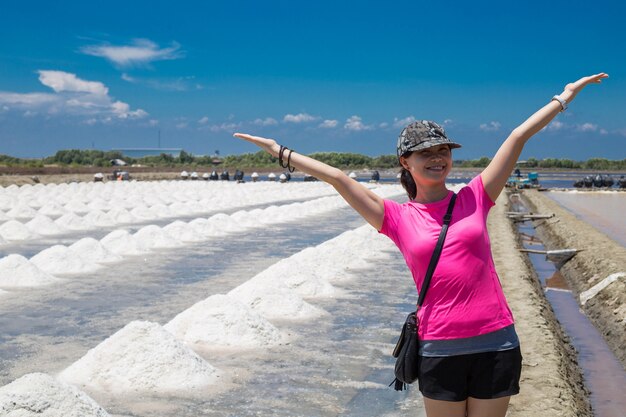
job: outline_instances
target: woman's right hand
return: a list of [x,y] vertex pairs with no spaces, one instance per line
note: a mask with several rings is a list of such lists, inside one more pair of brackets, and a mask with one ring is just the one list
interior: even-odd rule
[[241,133],[236,133],[232,136],[243,139],[259,147],[269,153],[274,157],[278,157],[278,152],[280,148],[275,140],[257,136]]

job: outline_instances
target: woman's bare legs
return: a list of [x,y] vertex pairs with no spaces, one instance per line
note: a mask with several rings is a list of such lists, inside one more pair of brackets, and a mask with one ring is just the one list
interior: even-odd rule
[[456,402],[448,401],[436,400],[423,397],[427,417],[466,417],[467,407],[468,400]]
[[467,417],[505,417],[510,399],[510,395],[506,397],[504,397],[493,399],[483,400],[470,397],[468,399],[468,410]]
[[485,400],[476,399],[471,397],[467,400],[458,402],[429,399],[424,397],[424,401],[427,417],[504,417],[506,414],[510,397],[504,397],[495,399]]

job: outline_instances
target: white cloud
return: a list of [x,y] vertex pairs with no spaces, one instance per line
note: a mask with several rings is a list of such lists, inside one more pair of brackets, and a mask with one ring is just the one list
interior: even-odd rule
[[382,128],[387,128],[389,125],[389,123],[385,122],[383,122],[379,124],[379,127]]
[[577,130],[584,132],[597,131],[598,127],[596,124],[588,123],[589,122],[577,126]]
[[126,73],[122,73],[121,77],[123,80],[131,83],[143,85],[156,90],[165,91],[178,91],[203,90],[203,86],[195,82],[195,76],[178,77],[173,79],[150,79],[133,77]]
[[270,117],[266,117],[268,118],[262,119],[258,118],[254,120],[253,124],[261,126],[266,126],[277,125],[278,123],[278,121]]
[[502,125],[498,122],[496,121],[492,121],[488,123],[484,123],[480,125],[480,129],[484,131],[490,132],[491,131],[498,131]]
[[298,123],[309,122],[316,120],[317,118],[306,113],[300,113],[296,115],[289,114],[285,115],[283,119],[284,122]]
[[84,80],[79,78],[74,74],[61,71],[39,70],[39,79],[42,84],[52,89],[56,93],[24,93],[0,92],[0,104],[8,105],[19,110],[36,111],[53,115],[87,116],[91,119],[98,118],[103,122],[112,121],[111,116],[120,119],[134,119],[146,117],[148,113],[141,109],[131,110],[130,105],[119,100],[115,101],[108,95],[109,89],[101,82]]
[[553,120],[547,127],[547,129],[551,131],[555,131],[560,130],[566,127],[566,125],[558,120]]
[[103,83],[95,81],[87,81],[80,79],[74,74],[61,71],[39,70],[39,79],[42,84],[51,88],[57,93],[64,92],[88,93],[98,95],[108,95],[108,89]]
[[55,94],[45,93],[22,93],[0,92],[0,103],[4,104],[3,110],[8,110],[11,108],[6,105],[13,105],[19,107],[35,107],[51,103],[57,101],[57,97]]
[[605,129],[600,129],[600,134],[605,135],[607,135],[609,132]]
[[344,123],[344,128],[348,130],[355,131],[359,131],[368,130],[372,129],[372,127],[364,124],[363,125],[361,117],[354,115],[347,119],[345,125]]
[[394,118],[393,127],[398,128],[403,128],[416,120],[414,116],[411,115],[402,119]]
[[231,122],[232,123],[224,123],[217,125],[211,125],[210,130],[214,132],[225,131],[232,132],[236,131],[239,126],[240,128],[240,124]]
[[184,129],[188,127],[188,123],[186,122],[183,122],[176,124],[176,128],[180,129]]
[[323,128],[334,128],[338,125],[338,121],[336,120],[332,120],[326,119],[328,120],[324,120],[318,127]]
[[121,67],[127,67],[144,65],[154,61],[167,60],[182,58],[185,54],[180,50],[180,46],[177,42],[172,42],[170,47],[164,48],[159,48],[158,44],[148,39],[134,39],[130,45],[123,45],[119,46],[109,45],[91,45],[81,48],[81,52],[85,54],[104,58]]
[[446,119],[443,121],[443,125],[446,126],[450,126],[454,125],[454,121],[451,119]]
[[159,123],[159,121],[155,119],[152,119],[148,121],[148,125],[153,127],[158,125]]
[[125,119],[126,118],[142,118],[148,115],[148,113],[141,109],[139,109],[132,111],[130,110],[130,106],[126,103],[119,101],[117,101],[113,103],[112,102],[111,107],[113,112],[117,117]]
[[197,123],[203,125],[209,122],[209,118],[206,116],[205,116],[200,119],[199,119]]

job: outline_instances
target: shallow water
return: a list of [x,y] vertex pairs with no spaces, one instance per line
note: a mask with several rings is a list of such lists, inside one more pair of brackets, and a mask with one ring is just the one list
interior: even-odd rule
[[626,192],[555,192],[544,193],[549,197],[571,212],[578,218],[588,223],[597,229],[622,245],[626,247]]
[[[602,336],[580,308],[569,287],[553,263],[546,260],[545,255],[529,253],[529,258],[546,293],[546,297],[550,303],[560,324],[565,332],[570,338],[571,343],[578,353],[578,363],[583,373],[584,382],[590,393],[590,400],[595,416],[600,417],[623,417],[626,409],[626,399],[623,395],[623,388],[626,384],[626,372],[605,341]],[[525,249],[545,250],[542,244],[534,235],[534,228],[527,222],[518,224],[518,229],[527,238],[523,240]],[[522,207],[518,207],[517,211],[525,211]]]
[[[208,362],[232,376],[224,387],[194,400],[142,397],[117,398],[96,392],[87,392],[113,415],[154,416],[170,415],[183,416],[397,416],[410,409],[410,415],[424,415],[417,389],[398,393],[387,387],[393,376],[393,363],[390,353],[405,315],[414,300],[414,285],[399,253],[395,250],[388,260],[379,261],[376,267],[363,270],[353,280],[334,285],[348,292],[348,298],[310,300],[312,304],[328,311],[330,315],[306,324],[282,323],[278,327],[298,336],[289,344],[256,352],[215,352],[203,355]],[[194,303],[216,293],[225,293],[279,260],[364,223],[349,207],[324,215],[307,217],[305,221],[288,223],[232,235],[226,239],[209,241],[172,250],[155,251],[146,256],[133,257],[92,274],[68,277],[66,281],[49,286],[12,291],[0,304],[0,386],[28,372],[57,373],[132,320],[150,320],[163,324]]]

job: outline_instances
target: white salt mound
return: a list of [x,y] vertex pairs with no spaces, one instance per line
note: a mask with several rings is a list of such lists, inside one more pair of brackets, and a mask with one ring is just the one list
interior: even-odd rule
[[155,225],[148,225],[137,231],[133,236],[138,243],[147,248],[170,248],[180,246],[181,242],[177,240],[161,228]]
[[164,328],[191,347],[222,348],[220,347],[254,348],[276,345],[283,341],[283,337],[280,331],[265,319],[254,312],[247,306],[227,295],[217,294],[195,304],[172,319]]
[[74,230],[86,230],[91,228],[93,226],[88,222],[87,222],[81,217],[71,212],[66,214],[55,220],[55,224],[56,223],[63,228]]
[[52,274],[71,274],[92,272],[100,268],[96,264],[85,262],[66,246],[62,245],[55,245],[38,253],[29,260],[40,269]]
[[136,241],[133,235],[131,235],[127,230],[116,230],[111,232],[100,240],[100,242],[106,249],[115,254],[123,256],[142,254],[147,252],[147,248],[145,248]]
[[269,320],[299,320],[318,317],[327,314],[324,310],[317,308],[306,302],[292,290],[287,287],[281,282],[254,277],[230,291],[228,295],[244,303],[262,315]]
[[59,379],[79,386],[118,395],[139,394],[173,394],[183,396],[193,396],[201,393],[201,390],[219,381],[219,372],[157,323],[142,321],[133,321],[91,350],[84,356],[59,374]]
[[100,210],[93,210],[88,213],[83,217],[86,222],[93,225],[101,227],[108,227],[116,224],[116,221],[110,216],[106,213]]
[[0,287],[8,288],[13,287],[38,286],[50,284],[59,280],[48,273],[43,271],[23,256],[16,254],[12,254],[0,259]]
[[14,207],[6,213],[10,217],[17,219],[30,219],[36,216],[37,211],[26,205],[22,203],[18,203],[18,205]]
[[198,232],[197,233],[194,226],[184,222],[180,221],[176,221],[163,227],[164,231],[177,240],[184,242],[197,242],[206,240],[206,238]]
[[9,241],[14,240],[24,240],[33,238],[38,235],[29,230],[30,229],[20,222],[15,220],[10,220],[0,225],[0,234],[4,239]]
[[59,205],[55,203],[45,203],[38,211],[39,213],[43,215],[50,216],[59,216],[69,213],[66,209]]
[[107,212],[110,217],[117,223],[132,223],[137,220],[129,211],[124,208],[116,207]]
[[124,259],[120,256],[108,250],[98,241],[92,238],[83,238],[73,244],[68,249],[77,255],[76,256],[80,258],[87,263],[105,263],[118,262]]
[[34,373],[25,375],[9,384],[0,388],[0,415],[14,417],[106,417],[110,415],[85,393],[70,385],[56,380],[47,374],[39,373]]
[[45,215],[39,214],[30,221],[25,225],[30,231],[37,233],[41,235],[54,235],[63,233],[67,229],[65,229],[56,223],[51,219]]

